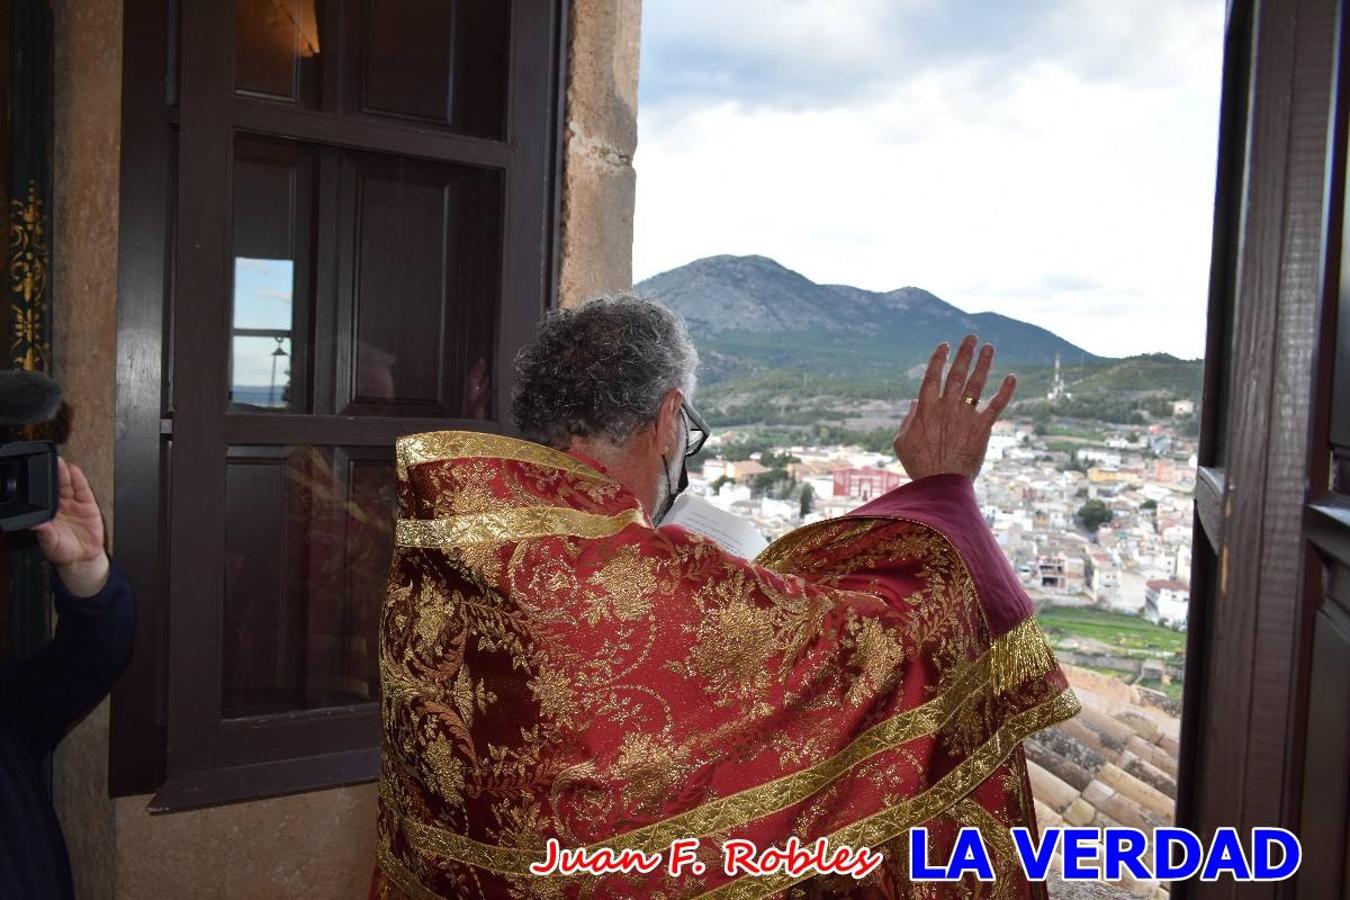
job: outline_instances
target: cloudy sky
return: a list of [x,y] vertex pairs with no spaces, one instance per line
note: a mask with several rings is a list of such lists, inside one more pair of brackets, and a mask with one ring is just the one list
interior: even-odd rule
[[1224,0],[644,0],[634,275],[639,280],[704,256],[726,253],[766,255],[820,283],[844,283],[878,291],[916,284],[970,312],[995,311],[1049,328],[1094,353],[1113,356],[1156,351],[1197,358],[1203,350],[1222,47]]

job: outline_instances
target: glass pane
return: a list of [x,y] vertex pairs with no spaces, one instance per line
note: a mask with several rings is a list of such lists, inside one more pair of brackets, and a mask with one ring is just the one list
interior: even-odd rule
[[234,411],[261,410],[305,411],[306,405],[305,386],[306,356],[304,342],[309,303],[308,286],[311,220],[310,203],[314,150],[305,146],[244,138],[237,141],[234,173],[233,226],[234,260],[231,335],[231,373],[229,401]]
[[348,261],[352,274],[351,393],[337,411],[348,414],[422,416],[452,418],[484,418],[491,417],[493,348],[498,307],[502,192],[498,172],[362,154],[348,157],[347,173],[352,184],[355,257]]
[[290,381],[292,356],[289,337],[243,336],[236,330],[232,347],[232,368],[235,383],[232,387],[232,401],[237,406],[251,406],[272,409],[289,409],[292,401]]
[[392,545],[392,525],[395,508],[391,449],[301,446],[297,447],[234,447],[228,452],[222,714],[230,718],[366,703],[376,699],[378,681],[377,626]]
[[[243,136],[236,142],[232,213],[234,263],[230,331],[231,372],[228,410],[235,413],[279,412],[482,419],[494,417],[492,376],[499,307],[503,195],[501,171]],[[320,223],[314,197],[329,199]],[[321,281],[314,278],[316,259],[326,260]]]
[[504,135],[511,4],[502,0],[457,0],[429,3],[418,0],[365,0],[363,7],[362,98],[365,111],[435,122],[469,133],[495,138]]
[[313,0],[235,0],[236,89],[243,92],[312,103],[320,54],[319,25],[320,4]]

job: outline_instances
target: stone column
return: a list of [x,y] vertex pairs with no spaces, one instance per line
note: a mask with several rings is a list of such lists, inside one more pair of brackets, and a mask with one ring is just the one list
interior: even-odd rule
[[[53,326],[54,373],[73,409],[73,430],[64,454],[86,472],[110,528],[113,520],[113,451],[115,436],[116,332],[121,112],[122,0],[54,0],[54,17]],[[114,807],[108,795],[108,704],[106,700],[61,743],[55,755],[54,797],[70,850],[77,896],[93,900],[114,897],[116,841]]]
[[632,164],[637,142],[637,107],[641,0],[576,0],[572,3],[562,202],[562,249],[559,296],[561,306],[573,306],[596,294],[630,289],[632,280],[633,221],[636,175]]

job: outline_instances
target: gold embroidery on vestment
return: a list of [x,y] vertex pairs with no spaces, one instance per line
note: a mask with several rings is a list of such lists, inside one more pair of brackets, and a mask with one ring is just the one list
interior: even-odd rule
[[504,544],[532,538],[559,536],[569,536],[594,539],[612,536],[630,525],[645,524],[645,516],[641,509],[633,508],[614,515],[595,514],[564,507],[528,507],[497,512],[445,517],[436,519],[399,519],[396,524],[396,542],[398,546],[431,549],[453,549],[463,545],[484,544]]
[[[776,780],[707,803],[667,819],[597,842],[592,848],[640,849],[653,854],[667,848],[675,838],[729,831],[809,798],[866,759],[895,746],[935,734],[962,706],[989,691],[989,652],[960,672],[953,686],[927,703],[874,725],[835,755],[811,767]],[[523,852],[485,844],[449,831],[409,820],[404,826],[417,829],[423,843],[450,858],[503,873],[527,873],[529,861],[537,861],[541,848]],[[1032,710],[1073,709],[1056,722],[1078,712],[1078,701],[1068,688],[1051,701]],[[962,764],[981,756],[1009,726],[1005,726]],[[929,796],[962,769],[960,765],[936,785],[907,804]],[[1010,723],[1028,721],[1026,712],[1010,718]],[[1047,726],[1047,722],[1017,736],[1016,740]],[[992,770],[1012,748],[1011,744],[988,769]],[[931,812],[916,821],[921,822],[935,814]],[[953,796],[948,806],[966,792]]]
[[454,431],[439,431],[414,434],[399,438],[396,443],[396,465],[398,479],[406,478],[408,468],[421,464],[473,458],[501,459],[525,463],[539,467],[562,470],[574,476],[613,481],[607,476],[566,453],[532,442],[484,432]]
[[[830,846],[879,847],[902,832],[931,818],[963,797],[981,783],[1028,735],[1078,714],[1081,708],[1072,690],[1067,688],[1043,703],[1009,718],[988,741],[924,792],[827,835]],[[745,876],[699,896],[721,898],[725,900],[754,900],[784,890],[810,876]]]

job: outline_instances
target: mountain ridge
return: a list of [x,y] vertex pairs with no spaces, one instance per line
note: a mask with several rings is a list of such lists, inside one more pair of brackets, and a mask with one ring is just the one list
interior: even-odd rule
[[[910,285],[881,293],[843,284],[819,284],[767,257],[721,255],[703,258],[643,280],[635,287],[639,293],[655,298],[682,315],[701,349],[741,360],[747,372],[766,362],[804,370],[834,371],[841,363],[836,348],[822,347],[821,335],[849,336],[849,356],[880,353],[887,369],[925,360],[935,344],[972,332],[995,345],[1005,362],[1052,366],[1056,354],[1083,363],[1104,360],[1042,327],[993,312],[970,313],[920,287]],[[789,354],[776,354],[764,344],[771,335]]]
[[819,284],[767,257],[720,255],[695,260],[637,283],[635,292],[658,300],[683,315],[700,354],[700,395],[716,405],[736,404],[749,408],[846,410],[865,400],[894,401],[911,396],[934,346],[972,332],[998,349],[991,383],[1009,370],[1019,376],[1018,400],[1044,403],[1058,355],[1069,391],[1082,387],[1081,396],[1127,395],[1137,397],[1168,395],[1198,399],[1202,364],[1155,353],[1123,358],[1099,357],[1040,326],[994,312],[969,313],[925,289],[911,285],[880,293],[842,284]]

